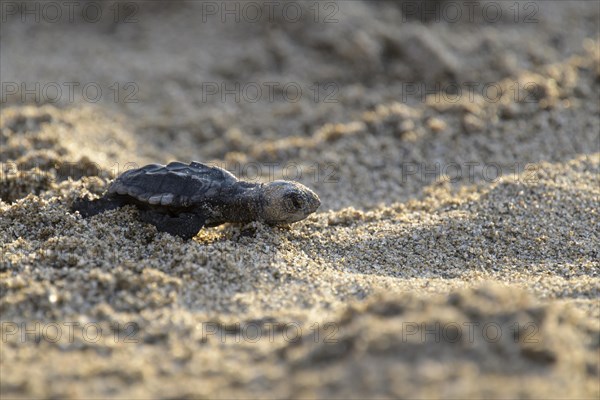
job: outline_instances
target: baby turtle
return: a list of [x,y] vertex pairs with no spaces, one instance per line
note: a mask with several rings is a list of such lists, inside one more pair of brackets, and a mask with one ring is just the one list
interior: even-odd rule
[[212,167],[194,161],[188,165],[180,162],[172,162],[167,165],[153,164],[124,172],[110,185],[104,196],[97,200],[79,199],[74,202],[72,210],[78,211],[84,218],[127,205],[134,205],[138,208],[141,220],[154,225],[159,231],[189,239],[195,236],[202,227],[212,227],[228,222],[246,223],[253,221],[261,221],[271,225],[287,224],[302,220],[315,211],[320,205],[319,197],[312,191],[299,183],[279,180],[267,183],[253,183],[241,181],[228,171],[218,167]]

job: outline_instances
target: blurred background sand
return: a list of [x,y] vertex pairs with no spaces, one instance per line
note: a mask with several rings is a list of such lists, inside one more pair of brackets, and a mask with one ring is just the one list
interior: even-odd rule
[[[0,221],[1,392],[3,397],[229,398],[234,397],[471,397],[598,398],[600,336],[598,200],[600,159],[598,2],[480,2],[421,2],[82,2],[57,17],[49,3],[2,2],[0,69],[2,83]],[[296,179],[314,189],[323,200],[319,212],[287,229],[254,224],[206,229],[188,243],[137,221],[135,209],[124,208],[85,221],[67,211],[72,200],[85,194],[100,196],[114,175],[134,165],[174,160],[212,162],[250,180]]]

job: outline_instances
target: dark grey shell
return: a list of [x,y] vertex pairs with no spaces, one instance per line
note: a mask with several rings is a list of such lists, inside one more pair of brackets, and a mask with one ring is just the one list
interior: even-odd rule
[[180,162],[172,162],[167,165],[151,164],[138,169],[127,171],[120,175],[111,185],[108,190],[109,194],[127,195],[141,202],[153,205],[160,205],[168,207],[186,207],[199,205],[208,200],[213,200],[221,193],[223,188],[234,184],[239,181],[233,174],[219,167],[211,167],[201,163],[193,162],[188,165]]

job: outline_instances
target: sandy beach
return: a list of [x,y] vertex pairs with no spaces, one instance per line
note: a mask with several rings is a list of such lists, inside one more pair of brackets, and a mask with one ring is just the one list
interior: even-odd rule
[[[2,398],[592,398],[600,397],[600,174],[600,55],[597,2],[478,2],[471,19],[461,2],[427,2],[437,14],[424,13],[409,0],[394,2],[281,2],[274,6],[230,2],[229,15],[221,2],[90,2],[53,21],[39,8],[40,21],[23,12],[21,1],[2,5],[0,147],[0,318],[1,322],[0,391]],[[140,221],[132,205],[85,219],[69,210],[76,198],[101,196],[117,175],[135,166],[176,161],[216,164],[249,181],[297,180],[318,193],[322,206],[305,220],[278,228],[257,222],[205,228],[188,242]],[[451,17],[450,3],[463,11],[460,18]],[[89,3],[101,10],[92,23]]]

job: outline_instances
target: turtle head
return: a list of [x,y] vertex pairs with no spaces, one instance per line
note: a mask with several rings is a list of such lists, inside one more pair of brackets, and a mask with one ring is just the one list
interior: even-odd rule
[[262,220],[267,223],[275,225],[282,224],[287,224],[299,221],[316,211],[320,205],[320,199],[315,193],[303,185],[296,182],[278,180],[263,185],[262,190]]

